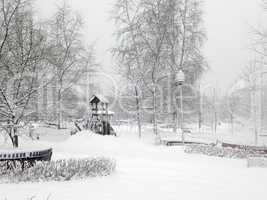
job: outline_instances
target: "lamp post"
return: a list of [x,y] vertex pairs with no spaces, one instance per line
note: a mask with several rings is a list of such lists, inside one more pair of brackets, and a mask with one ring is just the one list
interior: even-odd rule
[[[184,118],[183,113],[183,88],[182,86],[185,81],[185,76],[184,72],[180,69],[176,75],[175,80],[176,83],[179,88],[180,86],[180,101],[181,117],[181,121],[180,126],[182,133],[182,141],[184,145],[184,139],[183,122]],[[177,128],[178,126],[178,101],[177,103]]]

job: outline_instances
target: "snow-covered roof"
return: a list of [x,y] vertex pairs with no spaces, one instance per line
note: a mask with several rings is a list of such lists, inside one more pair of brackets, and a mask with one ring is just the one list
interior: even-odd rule
[[96,94],[94,95],[90,98],[89,102],[93,101],[93,99],[97,98],[101,101],[99,102],[108,103],[109,103],[108,99],[104,96],[100,94]]
[[[102,115],[106,115],[107,112],[102,110],[98,110],[100,111],[97,111],[97,114],[101,115],[102,113]],[[113,115],[116,114],[112,111],[108,111],[108,115]]]

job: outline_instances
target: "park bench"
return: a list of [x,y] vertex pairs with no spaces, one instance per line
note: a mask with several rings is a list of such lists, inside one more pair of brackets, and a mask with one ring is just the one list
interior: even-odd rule
[[[161,138],[161,139],[160,143],[167,146],[177,146],[189,144],[200,144],[202,143],[188,141],[184,141],[184,143],[181,139],[177,139],[172,137],[169,138],[168,137],[164,138]],[[192,134],[192,133],[191,129],[187,128],[183,128],[182,130],[184,135],[191,134]]]
[[229,148],[244,150],[249,151],[254,151],[258,153],[258,154],[262,154],[266,155],[267,153],[267,147],[254,146],[244,145],[233,144],[227,143],[222,143],[222,147]]
[[3,152],[1,153],[0,151],[0,167],[6,166],[5,167],[8,169],[13,169],[17,167],[17,164],[20,164],[22,169],[23,169],[26,167],[32,167],[38,161],[50,161],[51,159],[52,153],[52,149],[45,149],[47,150],[24,151],[16,150]]
[[161,144],[168,146],[179,146],[186,145],[197,144],[201,145],[199,144],[205,145],[206,143],[193,142],[187,141],[181,142],[183,141],[174,140],[162,139],[161,142]]

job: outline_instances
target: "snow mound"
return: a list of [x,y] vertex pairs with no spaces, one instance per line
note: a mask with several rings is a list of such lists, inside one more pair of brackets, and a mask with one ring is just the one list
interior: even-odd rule
[[121,156],[125,157],[134,156],[141,156],[142,152],[151,151],[150,146],[144,144],[137,141],[132,141],[122,138],[111,136],[104,136],[96,134],[90,131],[82,131],[66,140],[66,141],[59,144],[55,147],[57,152],[61,152],[65,157],[67,152],[69,157],[94,157],[103,156],[116,157]]

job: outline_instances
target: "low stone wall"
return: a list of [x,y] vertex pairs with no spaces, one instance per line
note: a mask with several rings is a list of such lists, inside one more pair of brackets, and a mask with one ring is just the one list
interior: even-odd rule
[[211,156],[221,157],[239,159],[246,159],[252,156],[255,157],[267,157],[267,155],[265,155],[258,152],[260,151],[249,149],[251,150],[243,149],[236,149],[228,147],[229,148],[215,146],[211,145],[202,145],[195,144],[191,145],[187,145],[185,149],[185,153],[194,154],[201,154]]

